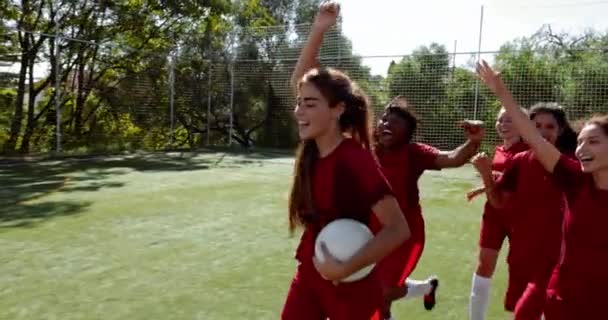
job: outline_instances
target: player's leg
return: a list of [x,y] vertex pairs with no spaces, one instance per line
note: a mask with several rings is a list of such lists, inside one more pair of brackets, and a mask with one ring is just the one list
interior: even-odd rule
[[547,300],[547,289],[556,263],[556,259],[544,259],[536,263],[532,263],[535,273],[532,279],[528,284],[522,296],[517,303],[515,310],[515,319],[520,320],[537,320],[541,319]]
[[469,307],[469,320],[484,320],[486,314],[489,301],[491,281],[499,254],[498,250],[486,248],[480,248],[478,264],[476,271],[473,276],[472,280]]
[[318,300],[319,298],[314,291],[314,283],[312,283],[313,279],[311,279],[310,272],[306,272],[306,270],[300,265],[291,283],[281,315],[281,320],[305,320],[309,319],[316,320],[325,320],[325,316],[320,303]]
[[380,262],[377,266],[378,274],[382,283],[384,299],[384,306],[382,314],[384,319],[391,319],[391,306],[393,301],[400,299],[406,296],[407,290],[404,279],[411,273],[412,265],[411,261],[414,248],[419,247],[416,243],[419,239],[410,239],[382,260]]
[[517,304],[519,300],[523,295],[531,278],[526,271],[520,268],[516,268],[509,266],[508,280],[508,284],[505,295],[504,306],[505,311],[514,312]]
[[526,288],[522,296],[518,301],[515,308],[514,315],[514,320],[540,320],[545,306],[546,300],[546,286],[539,287],[536,283],[529,283]]
[[400,266],[400,276],[398,282],[400,290],[398,292],[399,294],[393,297],[393,301],[399,299],[410,299],[419,297],[423,297],[425,309],[432,310],[436,302],[436,291],[439,284],[439,280],[433,276],[423,280],[416,280],[409,277],[416,267],[423,253],[425,242],[425,235],[423,233],[408,242],[407,254],[405,257],[404,264]]
[[424,247],[424,225],[415,228],[419,232],[415,232],[410,239],[381,262],[378,267],[379,272],[383,285],[385,301],[383,312],[384,319],[392,319],[390,310],[393,301],[404,298],[408,299],[416,297],[421,297],[425,295],[433,295],[432,303],[434,307],[434,292],[438,285],[437,279],[430,279],[419,281],[407,278],[415,268],[421,257]]
[[485,318],[489,302],[491,282],[496,266],[500,250],[504,240],[508,234],[507,229],[497,215],[497,213],[485,213],[482,219],[479,244],[480,248],[477,268],[472,278],[471,291],[469,305],[469,320],[484,320]]
[[547,300],[544,312],[544,316],[546,320],[565,320],[572,319],[572,320],[576,319],[571,313],[567,305],[563,300],[558,297],[554,295],[550,295]]

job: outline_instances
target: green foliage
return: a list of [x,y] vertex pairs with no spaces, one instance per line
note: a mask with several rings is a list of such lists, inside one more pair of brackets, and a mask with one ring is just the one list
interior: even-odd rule
[[4,143],[8,139],[9,135],[8,129],[10,122],[11,113],[11,109],[14,103],[14,100],[17,94],[16,90],[12,89],[8,89],[0,89],[0,145]]
[[[11,73],[0,74],[0,87],[13,91],[0,97],[0,142],[7,152],[45,152],[54,147],[56,118],[55,75],[55,50],[53,40],[37,34],[22,43],[17,42],[17,33],[9,32],[7,28],[22,20],[22,28],[49,33],[61,33],[98,44],[60,40],[62,136],[65,150],[89,150],[160,149],[170,147],[190,148],[227,143],[230,134],[228,126],[232,119],[232,140],[242,146],[293,147],[297,140],[291,115],[294,98],[288,81],[301,48],[311,29],[308,25],[316,14],[320,0],[275,0],[141,1],[137,0],[66,2],[59,8],[54,2],[32,1],[18,7],[14,1],[0,1],[0,32],[6,35],[0,39],[0,53],[8,57],[2,61],[10,64],[23,58],[28,62],[20,69],[25,75],[34,62],[44,59],[51,62],[48,75],[36,83],[39,104],[28,105],[26,80]],[[414,105],[422,123],[417,138],[443,148],[452,147],[462,142],[462,135],[455,123],[464,118],[476,117],[491,123],[496,114],[497,100],[483,87],[479,88],[472,69],[453,66],[446,48],[434,43],[420,47],[409,56],[391,64],[386,78],[372,75],[363,58],[353,52],[351,42],[343,33],[339,22],[325,37],[319,56],[322,65],[343,70],[366,92],[377,113],[395,95],[404,95]],[[604,50],[608,45],[608,35],[589,32],[582,35],[554,34],[548,26],[531,36],[515,40],[504,45],[495,61],[519,101],[526,106],[542,101],[557,101],[568,106],[571,117],[579,117],[608,109],[608,58]],[[170,118],[172,85],[174,120]],[[25,136],[25,127],[32,127],[31,136]]]

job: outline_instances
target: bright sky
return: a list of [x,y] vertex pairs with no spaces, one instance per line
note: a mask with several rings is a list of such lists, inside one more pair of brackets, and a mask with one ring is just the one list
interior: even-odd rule
[[[555,32],[565,31],[579,33],[587,29],[593,29],[604,32],[608,30],[608,0],[470,0],[341,0],[342,8],[343,32],[352,40],[355,53],[364,56],[382,56],[393,55],[398,56],[393,58],[372,58],[364,59],[364,63],[370,66],[373,74],[384,74],[391,60],[399,60],[401,55],[408,54],[417,47],[435,42],[445,45],[451,53],[454,49],[454,41],[457,40],[457,52],[476,52],[478,48],[481,6],[484,5],[484,15],[481,51],[493,51],[499,49],[500,45],[512,39],[533,34],[544,24],[550,24]],[[457,61],[460,65],[469,59],[470,55],[463,55]]]
[[[608,0],[438,0],[338,0],[342,5],[343,32],[352,40],[354,52],[362,56],[394,56],[385,58],[364,58],[363,63],[371,67],[373,74],[385,74],[391,60],[400,60],[401,56],[410,53],[418,46],[437,42],[446,46],[451,53],[454,49],[454,41],[457,41],[457,52],[476,52],[478,48],[481,6],[484,5],[484,15],[481,51],[495,51],[504,43],[519,37],[528,36],[539,30],[543,24],[550,24],[555,32],[567,31],[579,34],[588,28],[608,32]],[[47,72],[48,65],[42,64],[36,67],[35,73],[38,78]],[[458,55],[456,62],[460,65],[466,63],[471,55]],[[17,72],[19,66],[13,65],[10,69]]]

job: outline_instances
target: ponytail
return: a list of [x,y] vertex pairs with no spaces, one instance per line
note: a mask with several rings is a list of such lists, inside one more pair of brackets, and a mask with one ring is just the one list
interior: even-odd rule
[[339,119],[339,124],[343,131],[349,131],[354,139],[360,143],[366,149],[370,149],[372,131],[371,114],[369,99],[360,89],[353,84],[353,91],[345,97],[346,107],[344,112]]

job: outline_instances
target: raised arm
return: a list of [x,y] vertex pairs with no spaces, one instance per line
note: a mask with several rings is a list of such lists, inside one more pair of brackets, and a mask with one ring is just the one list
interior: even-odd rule
[[475,121],[465,120],[460,123],[461,127],[464,129],[467,140],[465,143],[450,151],[441,151],[435,160],[438,168],[453,168],[462,166],[468,162],[478,151],[484,136],[483,122],[479,121]]
[[486,61],[482,61],[482,63],[478,63],[477,67],[477,71],[480,78],[484,83],[498,98],[507,112],[511,117],[514,124],[521,136],[535,153],[535,155],[547,171],[552,173],[561,156],[560,151],[553,145],[544,139],[538,131],[533,123],[522,110],[502,80],[500,73],[496,72],[490,67]]
[[320,66],[317,57],[322,44],[325,32],[326,32],[335,24],[340,11],[340,7],[338,3],[331,1],[325,1],[320,7],[307,40],[300,54],[291,78],[291,85],[293,90],[295,91],[298,82],[304,74],[311,69]]

